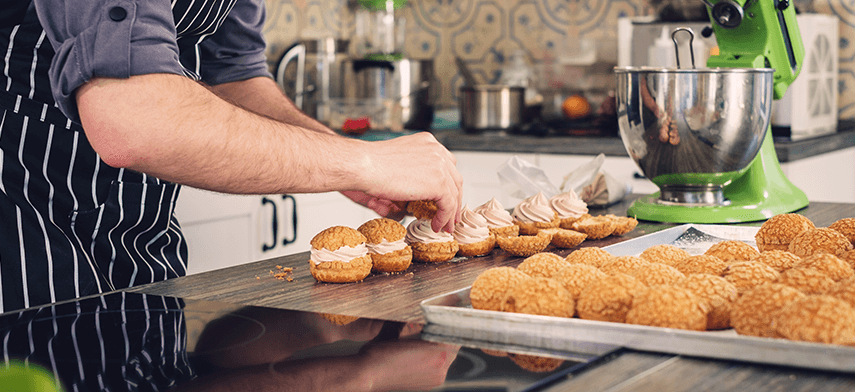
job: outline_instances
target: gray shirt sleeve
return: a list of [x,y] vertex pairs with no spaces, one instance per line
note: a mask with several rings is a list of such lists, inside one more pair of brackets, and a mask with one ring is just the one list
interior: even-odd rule
[[[53,95],[58,107],[72,120],[80,122],[73,91],[95,76],[121,78],[144,74],[165,73],[184,75],[184,70],[179,60],[179,51],[176,39],[176,30],[169,0],[56,1],[50,0],[34,0],[40,21],[56,54],[51,63],[49,74]],[[256,76],[270,76],[264,56],[264,41],[262,35],[264,12],[263,0],[239,0],[216,34],[206,38],[200,48],[202,79],[208,83],[215,84],[246,79]]]
[[264,0],[239,0],[230,12],[228,17],[212,36],[206,38],[200,45],[201,69],[201,76],[203,81],[212,85],[243,80],[259,76],[273,77],[268,68],[265,55],[266,43],[263,36],[263,30],[265,19]]

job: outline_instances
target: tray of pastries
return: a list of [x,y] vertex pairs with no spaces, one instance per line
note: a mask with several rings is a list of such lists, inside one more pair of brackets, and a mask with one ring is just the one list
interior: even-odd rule
[[427,340],[466,340],[527,347],[566,353],[599,353],[607,346],[691,356],[848,372],[855,371],[855,255],[851,241],[855,232],[855,218],[844,218],[827,228],[819,228],[799,214],[787,214],[774,217],[758,226],[712,225],[689,224],[681,225],[602,248],[582,247],[563,257],[545,251],[525,258],[517,267],[496,267],[483,271],[470,286],[423,301],[421,305],[427,323],[424,332]]

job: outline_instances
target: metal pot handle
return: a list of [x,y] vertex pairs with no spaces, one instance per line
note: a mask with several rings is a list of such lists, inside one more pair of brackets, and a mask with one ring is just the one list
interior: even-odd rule
[[290,62],[296,58],[297,62],[297,67],[295,85],[295,95],[293,99],[296,106],[302,110],[303,97],[304,93],[305,77],[306,45],[302,43],[298,43],[291,46],[285,53],[279,61],[276,74],[276,79],[283,91],[285,91],[285,69]]
[[353,63],[353,68],[354,72],[358,73],[364,69],[375,68],[384,68],[394,73],[395,69],[394,65],[391,61],[381,60],[354,60]]

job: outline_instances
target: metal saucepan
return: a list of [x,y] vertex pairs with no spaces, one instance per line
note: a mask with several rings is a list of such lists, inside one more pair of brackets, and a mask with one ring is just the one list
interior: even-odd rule
[[523,115],[525,107],[524,96],[525,88],[517,86],[479,84],[472,86],[461,86],[458,100],[460,112],[461,127],[467,132],[512,130],[522,125]]

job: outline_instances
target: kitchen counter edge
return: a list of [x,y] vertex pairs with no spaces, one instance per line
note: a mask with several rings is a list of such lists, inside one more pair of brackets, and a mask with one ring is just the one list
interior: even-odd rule
[[[595,155],[603,152],[606,156],[628,156],[622,140],[616,136],[559,136],[555,135],[539,136],[497,132],[468,133],[458,129],[431,131],[440,143],[452,151],[465,151],[519,153],[559,154],[570,155]],[[835,133],[795,141],[779,138],[775,138],[775,149],[780,163],[790,162],[841,150],[855,146],[855,120],[850,121],[841,121]]]

